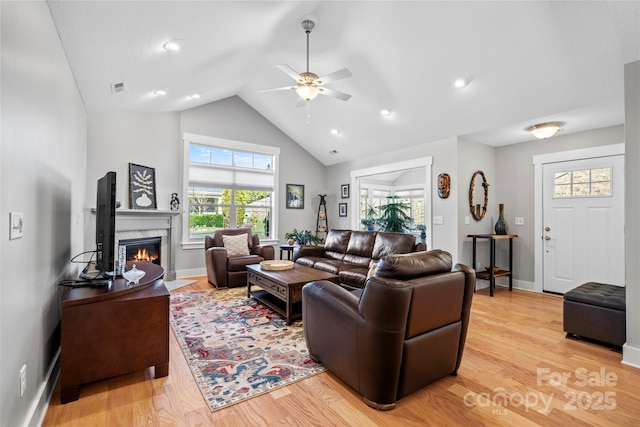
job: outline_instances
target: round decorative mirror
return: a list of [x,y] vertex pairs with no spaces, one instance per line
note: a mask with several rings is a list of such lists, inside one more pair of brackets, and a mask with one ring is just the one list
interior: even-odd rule
[[476,171],[473,175],[471,179],[469,191],[469,201],[470,211],[473,217],[476,221],[480,221],[486,214],[488,203],[488,189],[489,185],[483,172],[481,171]]

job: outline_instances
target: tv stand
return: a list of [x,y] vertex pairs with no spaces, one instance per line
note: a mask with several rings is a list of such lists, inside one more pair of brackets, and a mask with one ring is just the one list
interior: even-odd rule
[[60,400],[62,404],[79,399],[80,385],[144,369],[154,365],[156,378],[167,376],[169,368],[169,294],[163,282],[164,270],[161,266],[147,262],[136,263],[137,268],[146,272],[138,285],[130,284],[122,277],[111,280],[106,286],[69,288],[62,297]]

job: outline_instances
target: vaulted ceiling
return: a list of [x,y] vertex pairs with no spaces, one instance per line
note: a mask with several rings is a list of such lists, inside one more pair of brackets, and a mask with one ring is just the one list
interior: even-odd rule
[[[346,161],[368,152],[381,152],[459,135],[494,147],[533,139],[525,127],[545,121],[561,121],[564,134],[624,123],[623,65],[640,59],[640,1],[533,1],[529,2],[379,1],[47,1],[88,112],[153,112],[178,111],[237,95],[325,165]],[[321,76],[346,67],[354,75],[326,86],[353,95],[347,102],[321,95],[303,107],[296,107],[297,97],[294,91],[260,92],[257,90],[294,84],[293,80],[275,66],[286,63],[300,73],[306,69],[306,38],[299,22],[309,14],[318,21],[310,36],[310,70]],[[177,39],[182,41],[181,51],[165,51],[164,42]],[[454,89],[453,81],[460,76],[469,80],[466,88]],[[124,91],[114,94],[111,85],[124,82]],[[153,96],[156,89],[167,89],[166,96]],[[387,118],[379,114],[383,107],[393,111]],[[197,92],[199,99],[188,97]]]

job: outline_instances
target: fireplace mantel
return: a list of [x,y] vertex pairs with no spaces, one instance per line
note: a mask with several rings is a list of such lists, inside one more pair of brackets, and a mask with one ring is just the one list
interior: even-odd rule
[[158,210],[124,209],[116,209],[116,239],[119,233],[158,231],[166,233],[167,247],[166,256],[165,281],[171,281],[176,279],[175,262],[175,256],[174,252],[176,239],[176,221],[174,219],[181,213],[180,211]]

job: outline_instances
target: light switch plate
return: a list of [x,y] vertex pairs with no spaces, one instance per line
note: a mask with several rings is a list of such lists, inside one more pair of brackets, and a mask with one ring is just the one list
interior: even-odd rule
[[433,220],[434,225],[440,225],[444,224],[444,220],[443,216],[435,216],[434,215]]
[[524,217],[515,217],[515,225],[524,225]]
[[23,214],[20,212],[10,212],[10,240],[22,238],[23,232]]

